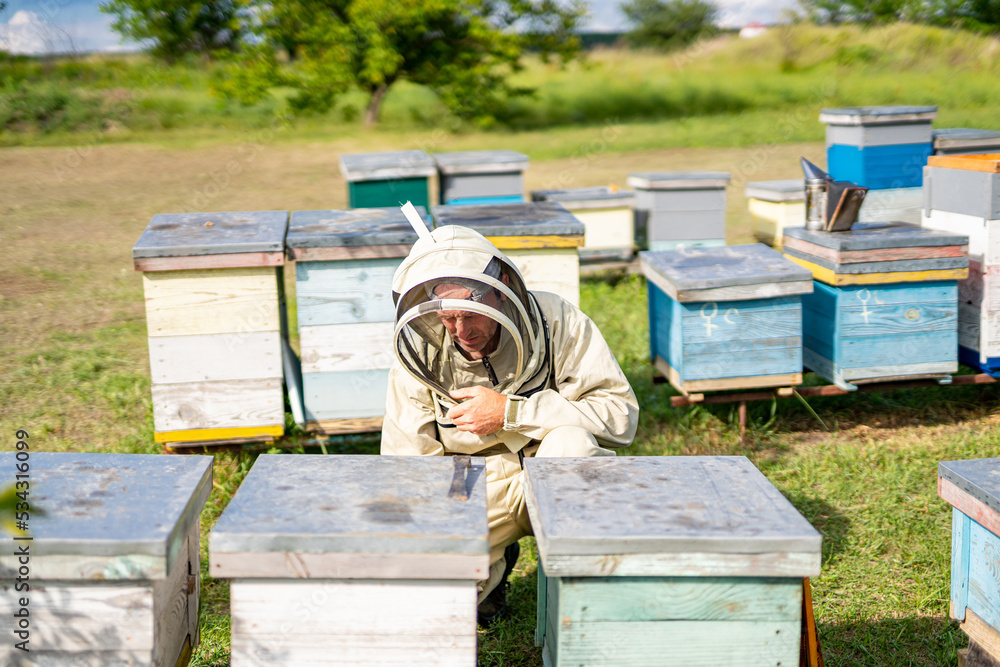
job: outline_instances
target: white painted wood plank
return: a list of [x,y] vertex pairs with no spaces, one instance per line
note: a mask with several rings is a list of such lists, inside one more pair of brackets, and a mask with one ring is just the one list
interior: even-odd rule
[[289,582],[277,580],[257,581],[235,580],[231,583],[232,643],[232,665],[380,665],[474,665],[476,648],[476,587],[474,582],[364,581],[317,580]]
[[153,652],[155,666],[171,667],[176,665],[186,639],[191,633],[193,642],[197,632],[196,628],[193,634],[190,627],[191,605],[194,605],[194,615],[197,623],[198,596],[189,594],[189,575],[192,570],[191,556],[192,542],[199,542],[199,522],[195,522],[185,539],[184,545],[167,578],[153,583],[153,605],[155,621],[154,632],[155,644]]
[[521,273],[529,290],[553,292],[563,297],[575,305],[579,305],[579,256],[576,248],[545,248],[539,249],[517,250],[513,249],[504,251]]
[[[110,651],[152,651],[154,644],[154,611],[152,586],[148,583],[132,584],[44,584],[33,581],[29,594],[31,628],[30,647],[37,650],[71,652]],[[13,637],[16,605],[19,597],[13,590],[13,582],[5,582],[0,589],[0,630],[4,637]]]
[[169,271],[143,274],[148,332],[150,336],[229,333],[279,330],[277,273],[274,267],[215,270]]
[[349,553],[268,552],[264,553],[228,552],[213,548],[210,555],[210,570],[217,578],[272,578],[279,577],[293,579],[303,578],[316,579],[395,579],[400,578],[438,580],[483,580],[489,576],[489,554]]
[[543,552],[542,557],[545,573],[550,576],[699,576],[797,577],[801,578],[818,576],[820,569],[820,554],[795,552],[739,554],[696,552],[682,553],[607,555],[550,555]]
[[[31,565],[31,576],[46,581],[89,579],[111,580],[126,579],[159,579],[166,575],[164,556],[136,555],[111,556],[79,555],[66,555],[32,556]],[[14,562],[12,558],[1,564],[4,568]]]
[[392,322],[358,323],[300,327],[300,348],[302,355],[302,373],[308,373],[372,370],[390,368],[394,359],[392,336],[394,326]]
[[151,386],[154,414],[154,429],[158,432],[164,432],[194,429],[223,428],[280,425],[284,423],[282,383],[280,378],[272,379],[182,383]]
[[969,255],[978,259],[986,266],[1000,264],[1000,220],[987,220],[973,216],[935,210],[924,210],[921,219],[921,226],[930,229],[960,234],[968,236]]
[[6,667],[143,667],[152,666],[152,651],[105,651],[71,652],[48,651],[32,648],[29,654],[3,645],[0,649],[0,663]]
[[631,248],[634,244],[633,217],[633,211],[631,207],[622,207],[603,209],[575,209],[571,207],[566,207],[585,225],[585,239],[583,249],[587,250],[613,248]]
[[226,380],[262,379],[282,377],[280,338],[277,331],[149,337],[148,342],[152,383],[160,384]]

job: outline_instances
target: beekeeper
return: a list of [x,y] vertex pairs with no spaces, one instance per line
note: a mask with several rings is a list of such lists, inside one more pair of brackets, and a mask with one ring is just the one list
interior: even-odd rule
[[394,275],[392,287],[396,306],[395,349],[397,361],[390,373],[380,452],[385,455],[440,455],[463,454],[485,456],[491,559],[490,579],[480,585],[479,622],[486,627],[506,614],[506,580],[518,556],[517,539],[532,533],[525,505],[522,468],[524,457],[581,457],[610,455],[631,442],[637,427],[638,405],[627,379],[595,324],[575,306],[556,294],[528,291],[517,268],[493,244],[472,229],[447,225],[421,237]]

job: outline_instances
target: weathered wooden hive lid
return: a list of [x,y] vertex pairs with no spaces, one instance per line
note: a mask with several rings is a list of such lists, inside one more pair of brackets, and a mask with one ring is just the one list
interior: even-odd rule
[[667,171],[665,172],[643,172],[633,173],[628,176],[627,183],[630,187],[648,190],[678,190],[701,189],[713,189],[726,188],[732,176],[727,172],[705,171]]
[[399,151],[340,155],[340,171],[347,181],[387,180],[404,178],[425,177],[433,175],[436,170],[434,160],[425,152],[420,150]]
[[791,179],[751,182],[747,183],[745,187],[745,197],[772,202],[779,202],[802,201],[805,197],[805,188],[803,179]]
[[959,155],[937,155],[928,157],[928,166],[942,168],[989,173],[993,174],[1000,173],[1000,154],[995,153],[987,154]]
[[485,151],[467,151],[434,153],[432,156],[440,172],[447,175],[462,174],[522,172],[528,168],[530,158],[526,155],[512,150],[489,150]]
[[431,208],[436,227],[455,225],[466,226],[489,238],[511,236],[521,237],[538,236],[582,236],[585,230],[584,225],[558,202],[528,202],[524,203],[478,205],[439,205]]
[[812,276],[809,271],[792,262],[770,247],[758,244],[704,248],[689,248],[670,251],[645,251],[640,253],[640,262],[643,273],[650,281],[676,300],[686,302],[717,300],[709,290],[738,286],[747,288],[741,295],[731,296],[726,300],[741,300],[761,298],[762,294],[754,290],[754,285],[764,289],[776,283],[788,283],[782,295],[810,293],[812,289]]
[[[650,457],[580,458],[525,458],[526,496],[537,543],[547,572],[559,557],[587,556],[604,557],[607,564],[615,562],[614,556],[661,555],[664,569],[671,572],[670,556],[688,554],[771,554],[809,554],[807,571],[818,570],[821,536],[778,490],[743,456],[659,456]],[[651,565],[649,575],[656,576],[655,566]]]
[[620,189],[607,186],[561,189],[535,190],[531,192],[532,201],[551,201],[564,202],[574,208],[622,206],[632,205],[635,200],[635,193],[631,190]]
[[[348,560],[340,569],[344,577],[352,577],[364,568],[366,559],[376,558],[388,563],[380,578],[405,578],[414,576],[410,568],[431,556],[478,555],[486,557],[489,552],[484,459],[474,458],[463,474],[468,500],[448,496],[456,470],[454,457],[261,455],[210,533],[213,576],[269,576],[254,572],[254,559],[275,553],[281,562],[311,562],[322,568],[324,558],[332,562],[347,554]],[[311,567],[296,576],[310,577]],[[220,559],[224,554],[238,558]]]
[[985,153],[991,150],[1000,149],[1000,131],[968,128],[945,128],[932,130],[932,141],[935,149],[966,149],[983,148]]
[[938,476],[948,481],[962,491],[984,504],[994,512],[1000,513],[1000,457],[990,458],[939,462]]
[[876,222],[872,223],[855,223],[850,230],[842,232],[834,232],[807,230],[803,227],[786,228],[782,231],[786,237],[797,239],[840,252],[847,251],[913,247],[930,247],[967,245],[969,237],[952,233],[933,230],[902,222]]
[[[345,210],[296,211],[292,213],[286,241],[287,248],[351,247],[391,245],[411,245],[417,241],[417,235],[398,206],[382,208],[364,208]],[[433,228],[425,207],[416,206],[415,208],[428,229]]]
[[[82,453],[30,453],[30,541],[22,544],[30,545],[32,578],[43,580],[153,580],[166,578],[212,489],[213,457]],[[5,549],[0,558],[0,579],[13,579],[17,570],[12,549]],[[0,452],[0,463],[4,470],[15,471],[16,453]]]
[[914,106],[890,105],[888,106],[855,107],[824,109],[820,112],[819,121],[826,124],[845,125],[865,125],[919,123],[929,123],[937,116],[938,106]]
[[196,256],[247,253],[282,253],[289,215],[287,211],[259,211],[255,212],[238,212],[158,214],[153,217],[133,248],[133,259]]

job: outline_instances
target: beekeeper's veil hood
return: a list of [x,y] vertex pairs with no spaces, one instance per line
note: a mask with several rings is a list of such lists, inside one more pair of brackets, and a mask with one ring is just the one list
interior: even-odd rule
[[[549,364],[546,325],[535,299],[530,295],[518,270],[498,249],[478,232],[462,226],[445,226],[421,237],[413,246],[410,253],[394,274],[392,286],[396,312],[394,338],[395,354],[406,371],[440,397],[450,402],[449,388],[446,382],[450,341],[447,331],[437,315],[441,311],[465,311],[487,316],[499,324],[502,336],[508,336],[517,349],[517,366],[514,374],[493,388],[503,394],[529,395],[544,387],[549,373]],[[439,298],[433,291],[441,284],[459,285],[469,290],[470,296],[465,299]]]

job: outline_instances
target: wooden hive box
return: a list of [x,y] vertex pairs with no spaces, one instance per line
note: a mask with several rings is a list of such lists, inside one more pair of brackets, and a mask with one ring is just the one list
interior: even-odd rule
[[961,628],[973,642],[988,650],[993,660],[1000,660],[1000,580],[997,576],[997,559],[1000,552],[1000,458],[940,462],[938,470],[938,495],[952,506],[952,532],[950,616],[961,623]]
[[[29,508],[29,539],[12,538],[0,556],[0,629],[7,639],[0,648],[0,663],[6,665],[165,666],[185,665],[199,640],[199,515],[212,489],[212,456],[177,457],[117,454],[31,453],[25,491]],[[21,607],[28,609],[28,653],[15,648]],[[0,461],[14,483],[15,453],[0,453]],[[26,562],[15,552],[27,548]]]
[[876,190],[870,190],[866,195],[859,211],[857,219],[860,222],[903,222],[920,225],[924,199],[924,189],[920,187],[909,187],[907,188],[895,188]]
[[924,210],[930,212],[942,212],[958,214],[986,221],[1000,220],[1000,154],[982,155],[960,155],[932,156],[928,161],[925,178],[925,189]]
[[435,226],[458,225],[468,227],[482,234],[515,263],[521,273],[529,289],[556,293],[575,305],[579,305],[579,263],[578,248],[584,243],[584,225],[558,202],[531,202],[533,203],[464,206],[434,206],[432,210]]
[[340,155],[340,169],[348,185],[349,207],[354,208],[372,208],[400,206],[408,200],[416,206],[428,207],[430,203],[429,179],[435,172],[435,164],[432,158],[422,150],[410,150],[374,153]]
[[[210,534],[211,575],[231,579],[232,667],[252,665],[432,665],[471,667],[476,664],[477,581],[488,578],[489,558],[484,459],[464,457],[324,456],[261,455]],[[453,484],[467,499],[451,496]]]
[[[392,276],[418,237],[398,207],[368,209],[304,211],[293,211],[286,242],[288,258],[296,262],[296,293],[303,388],[304,412],[309,430],[338,433],[380,430],[384,413],[389,369],[394,359],[392,339],[395,313],[391,290]],[[424,207],[417,207],[418,214],[429,224]]]
[[957,368],[958,304],[958,280],[969,276],[966,237],[898,223],[857,224],[847,232],[810,231],[800,228],[786,230],[785,256],[811,270],[816,283],[813,293],[803,298],[804,365],[846,390],[856,389],[856,383],[925,376],[948,381]]
[[958,281],[958,325],[959,361],[967,366],[994,375],[1000,374],[1000,265],[987,266],[977,259],[970,259],[968,278]]
[[835,180],[849,181],[873,190],[882,189],[917,187],[921,186],[922,168],[933,151],[931,121],[937,116],[937,106],[880,106],[822,109],[819,120],[827,125],[827,170]]
[[557,201],[585,225],[584,245],[579,252],[582,261],[630,260],[634,252],[634,214],[635,192],[604,186],[551,190],[532,190],[532,201]]
[[542,646],[545,666],[596,665],[611,667],[717,667],[721,665],[799,665],[803,579],[820,573],[821,536],[745,457],[687,457],[525,458],[525,497],[539,552],[539,580],[536,643]]
[[510,150],[493,150],[489,151],[471,151],[436,153],[432,155],[437,167],[439,190],[439,204],[467,205],[516,203],[525,201],[524,195],[523,172],[528,168],[529,156]]
[[730,173],[705,171],[683,172],[647,172],[630,174],[626,183],[636,189],[635,216],[635,236],[639,247],[651,250],[669,250],[694,247],[713,247],[725,245],[726,187],[730,180]]
[[935,155],[962,155],[992,153],[1000,153],[1000,131],[966,128],[948,128],[932,130],[932,139]]
[[284,433],[282,345],[286,336],[283,284],[284,238],[288,222],[287,211],[167,214],[155,215],[133,248],[134,267],[143,273],[156,442],[179,445],[217,441],[269,440]]
[[749,211],[753,219],[753,234],[757,240],[780,250],[783,242],[783,230],[787,227],[797,227],[805,225],[805,191],[803,179],[782,180],[751,182],[746,184],[745,191]]
[[641,268],[648,282],[651,359],[657,369],[680,391],[686,394],[709,390],[798,385],[802,380],[802,295],[813,290],[811,275],[764,244],[640,253]]

